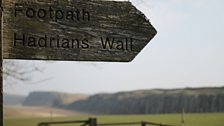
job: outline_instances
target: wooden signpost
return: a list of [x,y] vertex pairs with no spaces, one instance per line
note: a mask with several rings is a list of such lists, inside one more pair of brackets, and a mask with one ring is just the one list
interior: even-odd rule
[[4,122],[3,117],[3,74],[2,70],[3,72],[3,66],[2,68],[3,63],[2,50],[2,0],[0,0],[0,23],[1,21],[0,26],[0,30],[1,28],[0,35],[0,125],[4,126],[3,125],[3,120]]
[[58,60],[81,61],[101,61],[124,62],[132,61],[137,54],[144,48],[155,35],[156,31],[155,29],[141,12],[136,9],[129,1],[110,1],[88,0],[5,0],[3,4],[4,11],[3,28],[3,59],[18,59],[41,60]]
[[[92,0],[5,0],[1,2],[1,7],[5,11],[1,12],[2,16],[1,17],[1,38],[0,45],[1,49],[0,53],[1,55],[0,68],[1,96],[0,103],[3,109],[2,92],[2,59],[15,59],[38,60],[48,60],[71,61],[97,61],[120,62],[127,62],[132,61],[135,57],[150,41],[157,33],[154,27],[150,23],[148,19],[128,1],[114,1]],[[3,126],[3,112],[1,111],[1,121]]]

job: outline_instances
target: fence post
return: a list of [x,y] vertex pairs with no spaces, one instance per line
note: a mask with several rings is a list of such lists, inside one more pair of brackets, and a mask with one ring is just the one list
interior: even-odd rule
[[37,126],[51,126],[48,124],[40,124]]
[[146,126],[146,124],[143,120],[141,123],[141,126]]
[[89,118],[89,126],[97,126],[97,119],[95,118]]
[[181,117],[181,123],[184,124],[185,122],[185,111],[183,107]]
[[4,125],[4,121],[3,114],[4,116],[3,111],[4,113],[3,108],[4,110],[3,105],[3,73],[2,69],[3,71],[3,67],[2,64],[3,66],[3,62],[2,51],[3,49],[2,44],[3,46],[2,41],[2,31],[3,27],[2,22],[2,12],[3,14],[2,10],[3,12],[2,4],[2,0],[0,0],[0,125],[2,126]]

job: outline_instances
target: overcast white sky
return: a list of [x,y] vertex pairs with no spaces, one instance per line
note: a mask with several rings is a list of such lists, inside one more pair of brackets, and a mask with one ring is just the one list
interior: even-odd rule
[[[84,93],[91,94],[101,92],[113,92],[129,90],[160,88],[171,88],[215,86],[224,86],[224,15],[223,0],[139,0],[131,0],[135,6],[145,13],[157,30],[158,34],[131,63],[102,63],[80,62],[57,62],[45,64],[45,63],[39,61],[35,61],[35,64],[40,65],[45,65],[45,69],[44,73],[33,75],[34,82],[46,78],[50,78],[50,80],[35,84],[29,84],[29,82],[9,85],[4,87],[4,92],[16,94],[27,94],[31,91],[60,91],[74,93]],[[23,63],[29,61],[17,61]]]

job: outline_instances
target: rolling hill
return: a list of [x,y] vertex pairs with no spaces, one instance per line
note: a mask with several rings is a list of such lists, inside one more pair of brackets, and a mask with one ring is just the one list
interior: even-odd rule
[[214,112],[224,112],[224,87],[219,88],[190,88],[180,89],[164,90],[160,89],[148,90],[141,90],[126,92],[121,92],[113,94],[98,94],[91,96],[87,99],[76,101],[66,106],[67,109],[76,110],[76,111],[92,113],[99,114],[141,114],[164,113],[179,113],[183,111],[183,110],[188,113]]
[[26,106],[37,106],[54,107],[59,107],[63,106],[67,104],[69,104],[78,100],[85,99],[89,96],[82,94],[73,94],[57,92],[45,92],[37,91],[35,92],[31,92],[25,100],[24,99],[23,105]]
[[19,95],[13,94],[4,93],[3,96],[3,101],[4,105],[5,105],[9,106],[7,105],[13,106],[22,105],[22,104],[24,101],[26,97],[26,96]]

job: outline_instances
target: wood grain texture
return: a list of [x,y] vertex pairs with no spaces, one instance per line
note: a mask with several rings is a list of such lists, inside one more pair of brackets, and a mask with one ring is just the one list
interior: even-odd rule
[[[3,58],[8,59],[18,59],[41,60],[52,60],[85,61],[100,61],[123,62],[128,62],[134,59],[134,58],[149,42],[157,33],[155,29],[140,11],[138,11],[129,1],[111,1],[89,0],[5,0],[4,3],[3,36],[3,42],[4,46],[3,53]],[[47,41],[48,47],[39,47],[23,46],[19,41],[15,47],[14,40],[16,37],[21,38],[23,34],[27,37],[28,36],[38,39],[38,38],[47,36]],[[66,20],[65,15],[62,19],[55,21],[55,11],[52,11],[52,18],[50,18],[49,8],[51,7],[54,10],[61,10],[65,13],[69,10],[73,10],[74,13],[78,8],[81,11],[79,21],[77,18],[73,20]],[[39,18],[36,16],[32,18],[25,17],[27,8],[33,8],[36,12],[40,9],[47,10],[46,18]],[[114,37],[115,41],[112,49],[107,47],[106,49],[102,48],[102,37],[104,41],[108,37],[111,41]],[[129,49],[123,49],[121,50],[117,49],[122,40],[125,46],[126,38],[129,44]],[[71,48],[72,42],[73,39],[80,41],[80,42],[84,40],[84,45],[82,42],[79,48],[75,47]],[[69,42],[69,48],[58,47],[56,44],[62,45],[66,38]],[[21,5],[17,7],[23,10],[22,12],[18,11],[15,17],[15,5],[16,3]],[[53,47],[49,47],[51,37],[56,39],[59,38],[59,42],[55,41],[51,43]],[[83,16],[84,11],[89,12],[89,21],[87,15]],[[88,41],[88,48],[85,48],[87,45],[85,45],[86,40]],[[130,42],[132,38],[132,47],[130,50]],[[32,15],[31,11],[29,11],[28,15]],[[41,11],[40,15],[43,16],[43,11]],[[76,12],[73,16],[78,16]],[[61,16],[59,12],[57,16]],[[84,16],[85,20],[82,20]]]
[[[2,50],[2,8],[0,8],[0,23],[1,21],[0,26],[1,31],[0,34],[0,125],[4,126],[2,125],[4,125],[3,112],[3,65],[2,67],[3,63]],[[2,0],[0,0],[0,7],[2,7]]]

